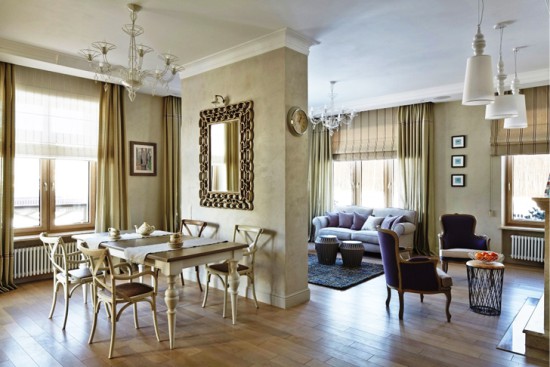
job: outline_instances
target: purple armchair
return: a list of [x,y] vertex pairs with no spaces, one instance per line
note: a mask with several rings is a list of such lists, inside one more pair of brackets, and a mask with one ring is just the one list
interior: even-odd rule
[[454,214],[445,214],[440,217],[440,221],[442,232],[438,235],[439,239],[440,258],[443,271],[447,272],[448,268],[448,261],[454,259],[459,259],[462,261],[470,259],[469,252],[476,251],[489,251],[490,239],[487,235],[475,235],[476,220],[475,216],[468,214]]
[[404,302],[404,293],[407,292],[419,293],[421,302],[423,302],[424,294],[429,294],[444,293],[446,296],[446,313],[447,321],[450,322],[451,316],[449,310],[451,299],[452,278],[437,267],[437,259],[421,256],[403,260],[399,254],[399,246],[397,234],[390,230],[378,229],[378,235],[380,248],[386,280],[387,292],[386,306],[388,309],[391,298],[391,289],[397,290],[399,295],[399,319],[403,320]]

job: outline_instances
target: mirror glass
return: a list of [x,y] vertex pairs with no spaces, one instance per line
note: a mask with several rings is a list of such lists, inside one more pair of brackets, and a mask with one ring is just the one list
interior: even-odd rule
[[251,100],[226,106],[201,111],[199,123],[200,132],[199,141],[199,178],[200,184],[199,193],[201,206],[232,209],[253,210],[253,204],[253,104]]

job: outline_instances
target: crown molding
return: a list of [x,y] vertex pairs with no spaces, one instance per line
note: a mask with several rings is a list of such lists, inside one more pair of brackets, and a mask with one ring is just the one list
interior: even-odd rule
[[184,70],[179,73],[180,79],[184,79],[196,75],[224,66],[272,51],[279,48],[286,47],[308,56],[310,46],[319,44],[319,42],[305,36],[289,28],[283,28],[269,34],[216,53],[184,65]]

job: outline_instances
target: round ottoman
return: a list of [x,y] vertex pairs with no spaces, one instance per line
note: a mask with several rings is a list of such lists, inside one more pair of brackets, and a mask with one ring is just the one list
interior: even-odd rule
[[363,258],[364,248],[361,241],[346,240],[341,242],[340,246],[340,250],[344,267],[357,267],[361,266],[361,263]]
[[339,246],[339,241],[335,235],[323,235],[318,237],[315,241],[315,247],[317,254],[319,264],[328,265],[334,265],[336,258]]

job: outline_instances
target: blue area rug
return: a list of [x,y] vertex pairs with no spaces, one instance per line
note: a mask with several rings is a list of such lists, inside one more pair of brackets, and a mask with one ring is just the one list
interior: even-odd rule
[[384,273],[382,265],[378,264],[367,263],[363,261],[360,267],[344,267],[340,258],[337,258],[335,265],[325,265],[319,264],[315,254],[308,254],[308,283],[340,290],[344,290],[376,277]]

